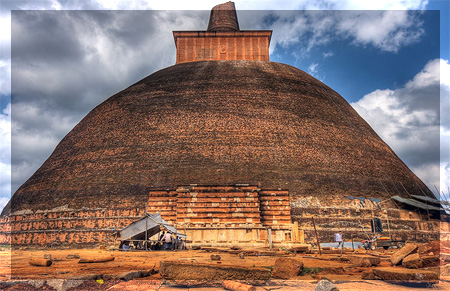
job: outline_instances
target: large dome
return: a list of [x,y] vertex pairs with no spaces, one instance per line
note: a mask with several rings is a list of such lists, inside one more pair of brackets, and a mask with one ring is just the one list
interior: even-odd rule
[[386,199],[393,195],[422,194],[430,191],[407,167],[340,95],[313,77],[298,69],[284,64],[264,61],[202,61],[178,64],[159,71],[111,97],[91,111],[58,145],[50,157],[12,197],[12,211],[49,209],[66,205],[70,208],[95,207],[145,207],[149,189],[189,184],[213,184],[248,183],[262,187],[289,189],[292,201],[305,195],[319,197],[326,203],[332,197],[351,195]]

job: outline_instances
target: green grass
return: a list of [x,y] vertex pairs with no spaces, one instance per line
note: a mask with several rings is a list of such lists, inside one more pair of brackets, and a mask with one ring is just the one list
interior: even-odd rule
[[318,272],[322,271],[322,268],[318,267],[311,267],[313,268],[304,267],[300,275],[302,276],[306,275],[310,275],[320,273]]

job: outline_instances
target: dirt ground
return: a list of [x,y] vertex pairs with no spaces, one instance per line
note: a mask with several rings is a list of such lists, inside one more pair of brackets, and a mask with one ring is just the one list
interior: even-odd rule
[[[158,274],[159,262],[163,260],[179,260],[192,262],[272,268],[277,257],[269,255],[247,256],[242,260],[239,255],[223,252],[210,252],[203,250],[171,251],[121,251],[93,249],[43,250],[12,250],[7,249],[0,252],[0,290],[161,290],[225,290],[218,284],[208,284],[197,282],[166,282]],[[423,284],[406,286],[387,283],[380,280],[361,280],[361,273],[369,269],[355,267],[346,260],[349,254],[344,254],[341,258],[339,254],[298,254],[295,258],[303,260],[304,266],[304,274],[288,280],[271,280],[258,287],[258,290],[314,290],[319,279],[326,278],[332,280],[342,290],[392,290],[450,290],[450,281],[448,277],[431,286]],[[129,281],[118,280],[114,275],[132,271],[148,271],[153,270],[150,276]],[[96,258],[108,255],[112,255],[116,258],[112,261],[100,263],[78,263],[79,258]],[[43,258],[50,256],[53,262],[50,267],[33,266],[28,263],[31,258]],[[57,279],[83,279],[83,283],[71,289],[63,286],[62,280]],[[381,262],[380,267],[389,266],[388,258],[389,252],[380,252]],[[211,254],[218,254],[222,257],[220,261],[211,261]],[[34,288],[28,282],[38,282]],[[11,282],[23,282],[14,286]],[[43,281],[52,282],[52,287]],[[104,277],[103,281],[95,280]],[[287,253],[283,255],[294,257]]]

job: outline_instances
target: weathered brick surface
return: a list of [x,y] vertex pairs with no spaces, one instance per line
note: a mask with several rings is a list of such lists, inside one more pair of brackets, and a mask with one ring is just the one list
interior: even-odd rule
[[248,60],[269,61],[269,47],[271,31],[250,31],[228,32],[185,31],[175,31],[174,36],[177,50],[176,57],[176,63],[192,62],[196,61],[215,60]]
[[[423,195],[417,185],[428,191],[421,181],[402,163],[392,151],[358,115],[344,99],[325,85],[298,69],[278,63],[251,61],[212,61],[180,64],[157,72],[112,97],[93,110],[62,140],[50,157],[34,175],[17,191],[12,200],[14,211],[25,209],[35,210],[56,207],[66,204],[71,208],[106,206],[111,209],[127,202],[132,208],[144,208],[151,187],[171,187],[193,183],[233,184],[244,181],[275,189],[281,187],[289,189],[293,202],[301,195],[314,196],[325,203],[333,198],[348,195],[387,198],[392,195],[397,195],[402,183],[410,194]],[[396,191],[392,182],[398,183]]]
[[230,1],[225,3],[217,5],[212,8],[208,25],[208,31],[239,31],[239,26],[235,6],[233,2]]
[[202,185],[180,186],[173,190],[162,191],[158,189],[149,191],[149,200],[147,208],[147,212],[159,212],[164,219],[178,225],[194,224],[199,223],[230,224],[252,224],[256,226],[263,226],[270,227],[274,225],[291,225],[289,195],[287,190],[261,190],[256,186],[238,185],[232,186],[208,186]]
[[240,31],[236,13],[233,2],[228,2],[216,6],[212,9],[207,31],[173,31],[176,48],[176,64],[187,62],[211,60],[250,60],[269,61],[269,45],[272,31]]
[[113,235],[114,230],[121,229],[137,219],[143,214],[143,209],[141,212],[137,209],[92,209],[74,210],[73,209],[62,211],[44,211],[29,213],[11,215],[7,221],[4,217],[0,223],[0,244],[6,243],[10,243],[14,245],[52,245],[54,246],[72,244],[85,244],[112,243],[114,238]]

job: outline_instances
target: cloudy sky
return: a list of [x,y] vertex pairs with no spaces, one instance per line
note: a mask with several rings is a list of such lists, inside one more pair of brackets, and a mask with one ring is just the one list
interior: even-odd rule
[[[110,96],[158,70],[175,63],[175,48],[171,30],[206,30],[210,8],[225,1],[203,1],[97,0],[85,1],[51,0],[32,1],[2,0],[0,15],[1,46],[0,69],[0,210],[18,187],[31,176],[48,157],[61,139],[92,109]],[[311,74],[341,94],[394,150],[401,159],[436,193],[435,186],[448,195],[450,172],[450,122],[449,1],[397,0],[363,1],[353,0],[253,1],[235,1],[242,30],[273,29],[270,61],[288,63]]]

